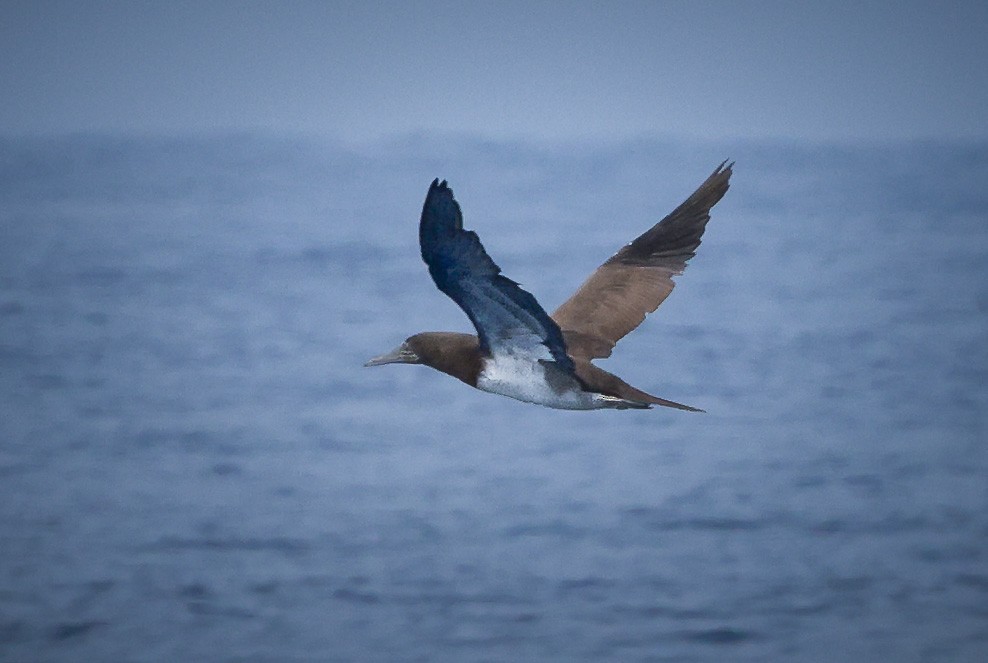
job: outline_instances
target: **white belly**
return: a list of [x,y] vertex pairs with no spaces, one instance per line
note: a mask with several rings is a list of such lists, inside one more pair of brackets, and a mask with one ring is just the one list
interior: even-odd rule
[[578,388],[578,383],[573,379],[570,384],[551,384],[547,376],[547,371],[545,366],[526,357],[521,358],[513,355],[499,355],[486,360],[476,385],[478,389],[523,401],[561,409],[585,410],[607,407],[598,394],[584,392]]

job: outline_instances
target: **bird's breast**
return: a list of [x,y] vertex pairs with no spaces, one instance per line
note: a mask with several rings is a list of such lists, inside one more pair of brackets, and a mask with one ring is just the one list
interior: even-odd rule
[[575,378],[556,366],[553,362],[541,361],[532,358],[510,354],[504,354],[485,358],[476,385],[478,389],[523,401],[560,409],[584,410],[602,408],[597,394],[585,392]]

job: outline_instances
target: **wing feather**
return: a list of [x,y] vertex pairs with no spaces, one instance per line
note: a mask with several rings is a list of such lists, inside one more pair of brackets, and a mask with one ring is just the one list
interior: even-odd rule
[[566,351],[565,341],[557,323],[549,316],[533,296],[503,274],[484,249],[476,233],[464,229],[461,210],[446,182],[437,179],[431,185],[424,204],[420,225],[420,244],[422,256],[437,287],[463,309],[477,330],[482,352],[489,354],[500,351],[529,354],[534,359],[554,361],[572,374],[574,364]]
[[688,260],[694,256],[708,221],[710,210],[727,192],[733,164],[724,161],[694,193],[665,218],[624,247],[592,273],[576,292],[553,313],[552,318],[562,327],[571,356],[589,358],[607,358],[616,343],[636,327],[668,297],[675,285],[672,277],[683,273]]

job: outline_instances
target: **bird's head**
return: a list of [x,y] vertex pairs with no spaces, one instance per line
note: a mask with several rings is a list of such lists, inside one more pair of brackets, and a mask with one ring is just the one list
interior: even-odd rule
[[414,336],[407,339],[394,349],[386,354],[374,357],[364,364],[365,367],[377,366],[395,363],[418,364],[423,362],[414,348],[415,342]]
[[424,332],[411,336],[389,353],[372,358],[364,366],[376,366],[395,363],[414,364],[422,364],[451,375],[474,387],[481,368],[481,357],[476,336],[453,332]]

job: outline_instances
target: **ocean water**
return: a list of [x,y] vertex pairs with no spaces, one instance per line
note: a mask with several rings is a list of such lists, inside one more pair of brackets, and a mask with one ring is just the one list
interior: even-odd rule
[[[206,138],[75,137],[0,141],[0,661],[983,661],[988,653],[988,146],[919,143],[852,147],[774,143],[644,143],[541,145],[423,136],[360,146],[275,136],[238,135]],[[738,160],[730,192],[715,209],[703,244],[671,298],[601,364],[649,392],[704,408],[707,415],[674,411],[560,412],[484,394],[421,366],[361,367],[365,360],[421,330],[471,330],[465,316],[433,286],[418,256],[416,219],[431,178],[449,178],[471,227],[504,270],[552,310],[609,254],[670,211],[726,156]]]

